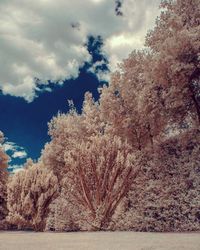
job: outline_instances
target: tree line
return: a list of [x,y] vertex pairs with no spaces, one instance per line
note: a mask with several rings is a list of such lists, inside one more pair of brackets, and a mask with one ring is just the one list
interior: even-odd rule
[[[161,15],[157,18],[155,28],[148,32],[146,38],[145,50],[134,51],[120,65],[118,71],[113,73],[109,85],[99,89],[100,95],[99,101],[95,101],[90,93],[86,93],[81,114],[78,113],[72,103],[70,110],[67,114],[59,114],[50,121],[48,130],[51,140],[45,146],[38,161],[34,162],[30,159],[26,162],[23,170],[9,177],[6,169],[8,158],[1,146],[0,151],[0,228],[32,229],[38,231],[50,230],[61,231],[94,230],[124,230],[147,231],[191,231],[200,229],[200,97],[200,0],[166,0],[161,2]],[[3,146],[3,133],[0,137]]]

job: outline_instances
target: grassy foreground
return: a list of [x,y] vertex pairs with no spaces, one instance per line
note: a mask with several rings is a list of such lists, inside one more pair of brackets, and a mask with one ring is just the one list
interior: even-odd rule
[[71,250],[200,250],[200,233],[147,233],[125,232],[94,232],[90,233],[86,232],[84,233],[80,232],[76,233],[45,233],[23,232],[0,232],[0,250]]

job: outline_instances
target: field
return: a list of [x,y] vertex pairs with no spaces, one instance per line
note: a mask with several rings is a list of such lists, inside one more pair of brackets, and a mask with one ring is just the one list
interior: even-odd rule
[[23,232],[0,232],[0,250],[71,250],[200,250],[200,233],[146,233],[124,232],[105,232],[79,233],[45,233]]

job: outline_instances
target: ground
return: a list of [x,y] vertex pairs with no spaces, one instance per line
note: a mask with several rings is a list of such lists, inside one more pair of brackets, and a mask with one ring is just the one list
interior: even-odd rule
[[75,233],[45,233],[23,232],[0,232],[0,250],[200,250],[200,233],[147,233],[125,232],[94,232],[90,233],[86,232],[83,233],[79,232]]

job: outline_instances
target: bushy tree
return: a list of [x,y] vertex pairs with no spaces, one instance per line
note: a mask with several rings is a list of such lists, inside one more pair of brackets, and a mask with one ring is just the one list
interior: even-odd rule
[[50,121],[49,126],[49,134],[51,137],[51,141],[45,145],[41,158],[45,166],[54,172],[54,173],[58,178],[60,182],[67,172],[67,168],[65,166],[65,162],[64,155],[66,151],[70,151],[78,144],[82,141],[88,141],[90,137],[96,134],[102,133],[102,129],[104,126],[104,122],[100,122],[100,117],[98,104],[94,101],[90,93],[86,93],[84,102],[83,107],[83,111],[81,115],[77,113],[72,103],[69,113],[65,114],[59,114]]
[[80,225],[79,227],[78,219],[80,216],[80,211],[69,202],[66,198],[65,192],[61,191],[58,197],[51,203],[50,207],[50,211],[47,218],[45,230],[48,231],[77,231],[81,230]]
[[147,79],[146,74],[150,66],[151,60],[151,55],[144,51],[134,51],[128,59],[127,59],[121,64],[120,71],[113,74],[109,86],[105,87],[101,90],[100,105],[100,113],[104,120],[108,122],[107,131],[110,134],[117,135],[127,140],[135,150],[142,150],[146,147],[153,147],[154,142],[160,137],[165,126],[167,117],[164,114],[165,110],[163,110],[162,99],[157,94],[156,88],[155,84]]
[[200,85],[199,81],[200,71],[200,61],[199,57],[200,45],[200,41],[199,37],[200,31],[200,20],[199,16],[200,10],[200,0],[166,0],[161,2],[161,7],[163,10],[159,18],[157,18],[156,25],[152,31],[148,33],[146,40],[146,45],[151,49],[151,53],[153,57],[153,62],[151,65],[151,72],[149,76],[152,80],[158,84],[162,90],[165,89],[166,95],[166,105],[171,105],[171,111],[174,115],[174,118],[182,121],[183,117],[193,117],[199,125],[200,119],[200,108],[199,95]]
[[56,230],[69,223],[69,217],[76,225],[78,224],[80,229],[97,230],[107,228],[118,206],[127,194],[138,171],[138,167],[133,165],[134,157],[132,153],[132,149],[126,141],[116,136],[112,137],[108,135],[107,128],[108,124],[100,118],[99,105],[95,103],[90,94],[86,94],[82,115],[78,115],[74,110],[66,115],[59,115],[54,118],[50,124],[50,133],[52,137],[52,141],[46,146],[41,159],[46,167],[52,170],[58,176],[62,195],[58,200],[62,201],[69,206],[64,206],[66,213],[58,217],[58,208],[62,206],[55,202],[52,206],[52,214],[48,220],[50,226],[52,222]]
[[157,19],[155,28],[148,33],[146,40],[147,49],[142,51],[134,51],[121,65],[119,71],[114,74],[108,87],[103,89],[100,100],[101,112],[105,118],[111,125],[111,132],[120,135],[129,139],[133,146],[141,149],[157,141],[164,140],[170,133],[179,131],[184,128],[188,128],[199,127],[200,115],[200,62],[199,58],[200,44],[199,34],[200,34],[199,8],[200,4],[199,0],[178,0],[174,1],[162,1],[161,6],[162,10],[161,15]]
[[81,141],[73,151],[65,151],[65,163],[68,170],[65,178],[63,184],[65,188],[66,199],[74,205],[74,209],[78,209],[80,211],[78,221],[80,221],[80,226],[85,227],[91,230],[98,230],[107,228],[117,208],[129,191],[132,185],[134,180],[137,176],[139,170],[138,166],[134,165],[134,160],[135,156],[132,154],[131,149],[127,142],[123,142],[120,138],[116,137],[112,138],[106,135],[102,136],[91,137],[89,142]]
[[199,230],[200,220],[199,207],[200,209],[200,173],[199,169],[200,155],[200,146],[199,142],[200,138],[200,131],[196,130],[171,138],[157,146],[155,152],[148,153],[140,159],[142,167],[138,177],[135,182],[134,189],[131,190],[126,201],[127,204],[124,209],[113,228],[118,229],[129,229],[139,231],[194,231]]
[[0,229],[5,227],[5,218],[7,213],[6,196],[7,196],[6,193],[7,186],[8,174],[7,170],[9,157],[6,154],[3,149],[4,136],[2,132],[0,130]]
[[9,212],[7,218],[8,222],[16,226],[20,229],[33,229],[37,231],[41,231],[44,230],[47,216],[49,211],[49,206],[56,197],[58,190],[58,186],[57,177],[54,176],[53,173],[46,168],[40,163],[36,163],[34,164],[30,162],[29,166],[26,166],[26,169],[20,171],[11,176],[8,185],[8,208]]
[[49,133],[51,137],[51,141],[45,145],[45,147],[42,153],[41,159],[44,164],[48,169],[53,171],[53,172],[58,178],[60,183],[66,171],[65,165],[64,154],[65,150],[70,150],[71,147],[78,142],[79,138],[81,139],[85,133],[82,131],[82,127],[81,123],[82,117],[74,111],[69,114],[60,114],[56,117],[54,117],[49,125]]

